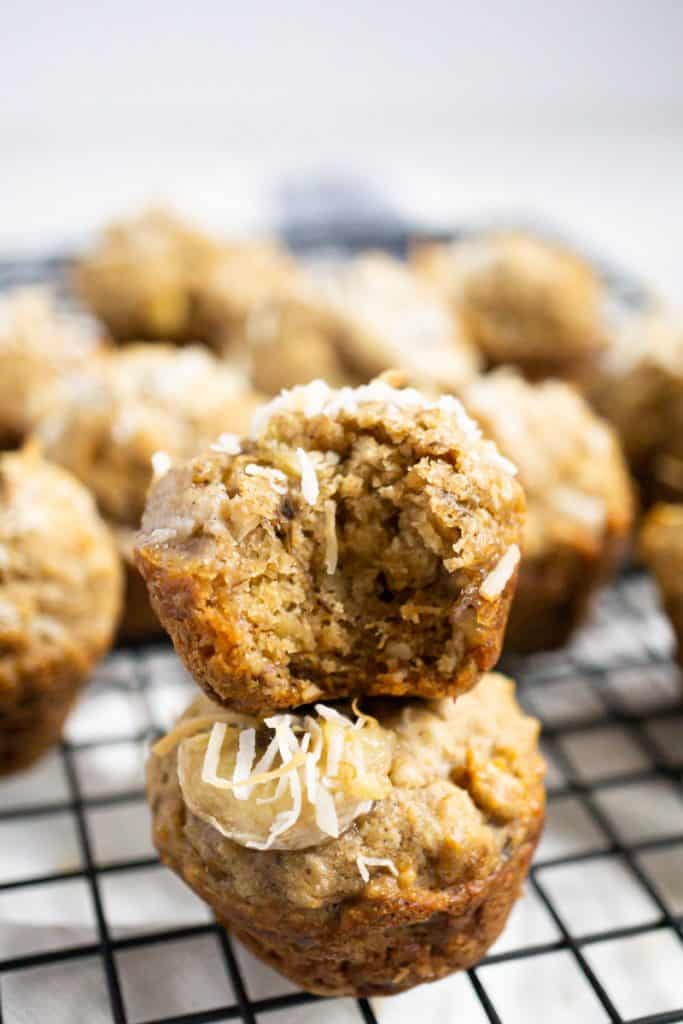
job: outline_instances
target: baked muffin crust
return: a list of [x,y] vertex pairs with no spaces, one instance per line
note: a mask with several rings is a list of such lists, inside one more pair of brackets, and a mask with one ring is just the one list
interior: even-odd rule
[[153,605],[195,680],[231,707],[256,714],[333,697],[361,694],[450,696],[468,689],[497,658],[515,578],[524,501],[512,467],[481,434],[454,398],[431,402],[412,389],[399,390],[377,380],[364,388],[333,391],[320,381],[285,393],[255,415],[252,439],[244,440],[238,455],[209,451],[164,476],[150,492],[137,551],[137,564],[148,585]]
[[[455,701],[373,701],[364,706],[392,742],[387,794],[351,822],[339,835],[298,849],[258,850],[236,843],[188,809],[178,777],[179,752],[174,748],[149,759],[148,792],[154,820],[154,839],[161,856],[252,950],[308,990],[332,994],[367,994],[398,991],[476,962],[497,936],[518,893],[543,821],[542,763],[537,750],[538,724],[518,711],[512,682],[498,675],[486,675],[471,692]],[[225,713],[200,697],[184,716],[225,717]],[[245,817],[259,791],[257,787],[245,803]],[[352,709],[342,703],[336,709],[353,718]]]
[[551,376],[575,378],[583,376],[604,344],[602,321],[602,288],[593,270],[575,255],[559,246],[536,237],[520,233],[506,233],[462,240],[447,244],[427,244],[415,247],[412,259],[415,268],[462,314],[467,332],[484,356],[489,366],[514,365],[529,379]]
[[521,650],[548,649],[564,642],[583,616],[597,587],[616,570],[631,528],[633,516],[632,490],[619,443],[611,427],[597,416],[571,386],[556,380],[532,384],[510,370],[499,370],[477,379],[463,394],[465,405],[484,431],[517,466],[519,481],[526,492],[527,510],[522,546],[523,557],[505,642]]
[[99,517],[88,492],[64,470],[43,461],[35,450],[0,454],[0,771],[10,771],[27,765],[59,738],[63,721],[93,665],[109,647],[119,613],[121,596],[121,569],[111,535]]

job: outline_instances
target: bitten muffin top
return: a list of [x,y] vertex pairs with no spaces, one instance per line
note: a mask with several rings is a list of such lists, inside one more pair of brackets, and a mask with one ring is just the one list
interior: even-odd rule
[[0,455],[0,690],[20,687],[25,680],[38,690],[43,676],[48,686],[54,678],[53,666],[67,666],[69,672],[84,673],[108,647],[118,618],[121,596],[121,568],[111,534],[98,515],[91,496],[81,484],[65,471],[44,461],[33,448]]
[[355,693],[436,696],[458,693],[470,687],[497,658],[516,573],[525,501],[511,464],[486,440],[455,398],[430,401],[413,389],[398,390],[379,380],[358,389],[333,390],[320,381],[285,393],[255,414],[252,435],[231,451],[209,451],[165,475],[150,491],[136,561],[147,582],[154,607],[196,680],[231,706],[255,713]]
[[572,387],[559,381],[532,384],[510,370],[500,370],[479,378],[461,395],[469,413],[478,421],[486,436],[493,439],[503,453],[515,463],[528,502],[523,547],[526,556],[539,557],[559,546],[570,546],[588,554],[600,552],[606,536],[616,533],[625,534],[630,527],[633,514],[632,489],[618,439],[608,424],[596,415]]
[[138,527],[146,493],[153,474],[152,457],[156,452],[164,452],[158,467],[161,472],[172,459],[185,459],[226,431],[243,431],[257,402],[242,374],[228,367],[202,348],[191,346],[180,349],[170,346],[140,344],[113,351],[83,372],[64,380],[59,401],[51,415],[41,422],[37,436],[47,456],[70,470],[92,490],[104,515],[115,522]]
[[462,240],[447,244],[427,244],[415,247],[413,264],[462,314],[468,332],[491,365],[515,364],[529,377],[574,375],[578,364],[595,355],[604,343],[602,323],[602,287],[592,268],[566,249],[531,235],[511,233]]
[[86,318],[62,311],[50,290],[41,285],[14,289],[0,297],[0,442],[22,440],[51,406],[57,385],[63,375],[85,365],[102,345],[94,326]]

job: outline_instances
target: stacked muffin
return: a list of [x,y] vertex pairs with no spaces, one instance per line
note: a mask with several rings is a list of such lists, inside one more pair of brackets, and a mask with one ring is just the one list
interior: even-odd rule
[[541,828],[544,802],[537,724],[517,708],[512,681],[488,672],[498,659],[517,574],[525,502],[513,468],[452,397],[433,401],[380,379],[362,387],[333,390],[320,381],[284,393],[255,414],[251,437],[215,446],[161,476],[150,491],[135,557],[157,612],[183,660],[204,691],[150,757],[148,783],[156,844],[162,857],[253,952],[310,991],[332,994],[392,993],[476,963],[498,935],[521,888]]

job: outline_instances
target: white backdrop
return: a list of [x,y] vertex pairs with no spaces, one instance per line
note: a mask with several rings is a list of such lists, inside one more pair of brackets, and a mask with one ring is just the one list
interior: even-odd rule
[[225,0],[54,4],[53,0],[11,0],[3,7],[0,48],[0,244],[2,251],[79,243],[106,217],[152,198],[163,198],[228,230],[254,230],[269,224],[274,186],[284,176],[342,172],[370,180],[408,215],[438,223],[508,211],[543,216],[635,271],[680,305],[680,255],[683,237],[683,5],[675,0],[587,0],[550,4],[537,0],[470,5],[434,0],[370,4],[351,0],[342,6],[304,0],[234,4]]

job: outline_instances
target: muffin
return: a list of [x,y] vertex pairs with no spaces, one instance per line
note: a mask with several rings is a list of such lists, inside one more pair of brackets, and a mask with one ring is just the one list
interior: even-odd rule
[[511,371],[499,370],[479,379],[463,392],[463,401],[484,432],[517,467],[527,501],[527,513],[523,535],[521,568],[506,635],[506,645],[521,651],[533,651],[562,645],[583,618],[595,591],[616,569],[626,544],[633,518],[632,489],[619,443],[609,425],[596,416],[574,389],[559,380],[532,384]]
[[393,367],[404,371],[413,384],[432,393],[458,389],[480,369],[477,352],[465,336],[458,316],[404,264],[385,254],[370,251],[346,262],[322,262],[310,268],[307,278],[255,309],[248,321],[246,338],[256,387],[270,393],[320,377],[333,385],[367,383],[371,378]]
[[229,322],[241,322],[253,301],[263,293],[265,275],[287,274],[292,264],[291,258],[275,243],[266,242],[222,243],[165,210],[153,208],[130,220],[110,225],[95,249],[76,268],[74,280],[76,289],[84,303],[106,324],[112,335],[120,341],[143,340],[183,343],[194,341],[214,342],[214,314],[219,312],[218,323],[227,331]]
[[27,767],[59,739],[67,715],[96,661],[108,650],[120,611],[121,589],[120,564],[110,532],[100,518],[87,490],[67,472],[42,460],[34,449],[0,454],[0,774]]
[[630,466],[639,483],[644,505],[658,499],[673,501],[683,501],[683,323],[663,312],[652,311],[621,317],[610,333],[610,344],[591,383],[589,394],[595,406],[613,425],[619,434]]
[[412,255],[413,265],[462,316],[466,330],[489,366],[514,365],[530,380],[547,377],[584,378],[604,343],[602,321],[602,287],[594,271],[574,254],[557,245],[530,235],[510,233],[465,239],[447,244],[439,243],[418,245]]
[[85,318],[63,312],[58,306],[54,295],[45,287],[33,286],[15,289],[0,296],[0,446],[9,447],[23,440],[49,408],[57,385],[62,376],[87,363],[98,349],[100,342],[93,328]]
[[523,715],[515,701],[512,681],[491,673],[459,700],[367,702],[364,712],[345,703],[259,720],[233,714],[201,697],[192,704],[173,733],[161,741],[148,764],[148,797],[152,809],[154,840],[161,857],[252,952],[305,989],[322,994],[364,996],[395,993],[477,963],[497,937],[520,890],[542,826],[544,799],[537,722]]
[[676,637],[679,661],[683,664],[683,504],[662,504],[653,507],[645,518],[640,537],[640,549],[643,559],[654,575],[660,591],[662,602],[670,620]]
[[361,694],[436,697],[463,693],[497,660],[515,582],[524,509],[523,492],[514,478],[514,467],[486,440],[454,397],[430,401],[413,389],[396,389],[380,379],[364,387],[333,390],[320,380],[284,393],[255,414],[251,436],[235,452],[208,451],[163,476],[150,491],[136,554],[137,564],[147,583],[154,608],[195,680],[229,706],[254,715],[324,699]]
[[75,374],[64,381],[59,400],[51,414],[42,420],[36,434],[46,456],[67,468],[91,490],[104,517],[115,527],[128,578],[123,627],[125,637],[146,635],[153,623],[155,633],[159,631],[132,561],[131,533],[139,527],[146,494],[154,473],[153,459],[156,455],[157,472],[163,472],[173,459],[187,459],[205,444],[213,443],[224,432],[244,430],[257,402],[244,377],[196,345],[178,349],[172,346],[137,344],[114,350],[86,372]]

